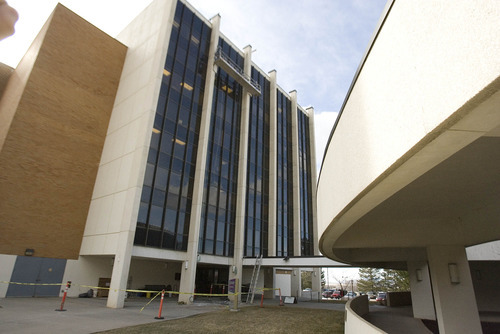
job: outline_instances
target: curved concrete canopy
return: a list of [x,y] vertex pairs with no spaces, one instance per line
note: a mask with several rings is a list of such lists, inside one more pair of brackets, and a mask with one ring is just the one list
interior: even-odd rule
[[425,247],[432,245],[473,245],[500,239],[500,111],[500,38],[495,17],[500,14],[500,3],[487,3],[480,9],[463,2],[452,8],[442,8],[438,3],[423,9],[410,1],[396,1],[385,20],[346,101],[327,148],[318,185],[318,211],[320,230],[324,230],[320,242],[320,251],[334,260],[381,267],[403,267],[407,260],[426,260]]

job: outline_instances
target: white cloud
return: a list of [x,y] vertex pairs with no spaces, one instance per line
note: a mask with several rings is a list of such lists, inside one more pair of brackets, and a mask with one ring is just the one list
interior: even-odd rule
[[255,63],[264,71],[277,70],[278,84],[286,91],[297,90],[300,105],[314,105],[317,110],[339,110],[364,52],[367,47],[386,0],[369,1],[364,4],[340,0],[319,0],[314,2],[302,0],[292,0],[285,2],[262,0],[245,1],[239,0],[191,0],[192,5],[208,18],[219,12],[221,16],[221,31],[237,46],[241,48],[250,43],[255,51],[252,56]]

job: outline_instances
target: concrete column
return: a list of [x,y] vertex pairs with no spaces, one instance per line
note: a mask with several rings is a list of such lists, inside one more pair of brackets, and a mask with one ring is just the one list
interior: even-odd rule
[[[312,287],[311,287],[313,292],[321,293],[321,268],[313,268],[312,279]],[[313,294],[312,296],[312,300],[313,299],[317,298],[317,295]]]
[[268,229],[268,256],[276,256],[276,237],[277,233],[276,229],[277,221],[276,223],[277,211],[277,79],[276,70],[274,70],[269,72],[270,82],[270,106],[269,115],[270,123],[269,164],[269,206]]
[[[240,144],[239,151],[238,178],[236,208],[235,236],[234,245],[234,251],[233,264],[236,268],[236,272],[230,271],[229,279],[239,278],[239,285],[236,290],[241,292],[242,274],[242,269],[244,250],[245,226],[247,182],[247,163],[249,136],[249,124],[250,102],[251,95],[243,87],[242,105],[240,125]],[[249,45],[243,49],[244,53],[244,74],[251,76],[251,59],[252,47]]]
[[466,254],[465,247],[452,245],[453,246],[427,246],[427,253],[436,310],[436,316],[440,334],[473,333],[482,333],[480,320],[468,262]]
[[294,256],[302,256],[301,247],[301,237],[300,214],[300,178],[298,142],[298,126],[297,103],[297,93],[295,90],[290,92],[291,102],[291,112],[292,134],[292,157],[293,179],[293,220],[294,234],[293,238],[294,242]]
[[318,245],[319,241],[319,236],[317,216],[317,196],[316,198],[317,186],[316,153],[315,138],[314,113],[314,108],[309,106],[306,110],[309,117],[309,128],[310,140],[309,142],[310,158],[311,193],[312,204],[313,234],[314,256],[319,256],[320,254]]
[[[264,288],[269,289],[273,289],[274,287],[274,273],[273,268],[269,267],[262,267],[260,270],[264,272]],[[264,294],[264,298],[274,298],[274,290],[265,290]]]
[[[0,281],[5,281],[7,282],[11,281],[12,272],[13,272],[17,258],[17,256],[15,255],[10,255],[0,254]],[[0,298],[5,298],[9,285],[10,284],[0,284]]]
[[[208,63],[204,93],[199,139],[197,153],[197,160],[194,183],[192,205],[186,259],[182,266],[181,275],[180,292],[187,293],[194,293],[195,285],[199,240],[199,235],[201,220],[201,214],[203,202],[204,182],[210,130],[210,125],[215,77],[217,69],[214,63],[214,56],[218,46],[220,21],[220,16],[216,15],[211,19],[212,27],[211,37],[209,50]],[[179,302],[191,303],[189,294],[179,294]]]
[[301,295],[301,290],[302,292],[301,285],[301,269],[299,268],[292,268],[291,283],[291,296],[293,296],[299,298]]
[[129,231],[123,231],[119,233],[118,248],[114,260],[109,293],[107,301],[107,307],[112,308],[123,308],[125,299],[125,290],[127,287],[130,266],[133,241],[135,235]]
[[[110,285],[110,289],[107,301],[107,307],[114,308],[123,308],[125,299],[125,291],[127,287],[134,239],[142,187],[143,173],[146,163],[149,146],[144,146],[140,142],[149,145],[150,136],[156,109],[149,109],[149,101],[142,101],[140,106],[136,105],[135,108],[143,108],[147,111],[143,115],[151,121],[147,125],[146,138],[142,134],[142,130],[138,132],[136,140],[137,144],[133,154],[134,159],[133,168],[128,163],[130,155],[126,154],[120,157],[120,170],[116,172],[121,180],[129,180],[125,189],[117,183],[110,189],[107,195],[113,195],[113,210],[123,211],[121,219],[119,230],[113,233],[117,234],[117,243]],[[157,87],[156,94],[159,94],[163,66],[167,53],[172,24],[174,18],[176,1],[169,1],[161,2],[160,11],[163,15],[158,16],[154,15],[156,21],[167,28],[155,31],[154,26],[149,27],[148,34],[142,34],[139,38],[129,32],[136,28],[132,22],[121,34],[121,41],[130,47],[125,63],[123,72],[130,71],[130,68],[126,68],[127,64],[136,64],[139,57],[144,61],[144,55],[139,50],[141,45],[148,39],[156,43],[155,52],[151,57],[151,64],[158,64],[148,68],[157,74],[151,76],[149,81],[150,87]],[[122,89],[126,91],[123,96],[139,90],[138,81],[136,75],[129,75],[122,78],[117,97]],[[99,225],[108,220],[103,214],[91,223],[87,219],[87,227],[91,224]],[[138,112],[129,108],[120,109],[120,113],[127,112],[123,115]],[[149,20],[149,16],[136,18],[136,24]],[[94,192],[93,203],[96,199]],[[131,49],[138,52],[130,52]],[[108,135],[107,140],[111,137]]]
[[414,262],[407,262],[408,270],[410,281],[412,304],[414,318],[432,320],[436,320],[435,310],[428,264],[424,261],[416,261]]

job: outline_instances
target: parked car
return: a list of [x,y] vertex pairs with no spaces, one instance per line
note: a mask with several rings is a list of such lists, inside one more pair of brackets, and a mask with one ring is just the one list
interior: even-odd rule
[[360,294],[365,295],[367,295],[369,299],[373,299],[374,300],[376,299],[377,295],[376,293],[369,291],[371,292],[364,292]]
[[336,290],[332,293],[332,297],[330,298],[339,299],[346,295],[347,293],[347,291],[345,290]]
[[350,291],[352,292],[348,292],[346,296],[349,298],[353,298],[357,296],[357,293]]
[[380,304],[381,305],[385,305],[387,304],[386,297],[386,293],[384,292],[379,292],[377,298],[376,297],[376,302]]
[[323,298],[332,298],[332,294],[334,290],[332,290],[326,289],[328,290],[324,290],[322,294]]

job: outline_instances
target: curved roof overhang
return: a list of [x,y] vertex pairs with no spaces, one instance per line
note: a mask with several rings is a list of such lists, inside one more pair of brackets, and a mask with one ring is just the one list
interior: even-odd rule
[[[390,52],[407,55],[406,67],[391,69],[392,63],[379,55],[397,35],[397,24],[404,22],[412,3],[396,1],[389,15],[389,24],[376,34],[386,39],[370,48],[375,50],[375,55],[367,55],[366,62],[356,78],[335,126],[326,150],[318,186],[318,202],[319,224],[323,232],[320,241],[320,252],[334,260],[364,266],[404,268],[407,261],[426,260],[426,247],[432,245],[458,245],[469,246],[500,239],[500,115],[500,63],[498,59],[499,37],[488,33],[493,24],[489,16],[500,12],[500,6],[496,5],[485,9],[467,29],[479,29],[495,42],[493,48],[486,51],[477,49],[457,61],[472,61],[462,74],[453,72],[458,67],[447,59],[435,59],[442,52],[440,45],[420,46],[436,52],[425,59],[427,54],[413,55],[419,51],[404,50],[398,44]],[[384,71],[398,70],[397,74],[387,73],[387,89],[380,87],[379,76]],[[401,75],[422,82],[391,83],[392,78]],[[439,39],[445,43],[456,38],[440,31]],[[441,71],[430,75],[428,68],[434,66],[433,61]],[[433,32],[426,31],[427,38],[418,42],[433,41]],[[452,53],[454,46],[442,45],[443,53],[447,47]],[[460,8],[457,13],[465,15],[467,8]],[[455,94],[446,89],[463,89]],[[417,60],[422,62],[422,67],[415,69]],[[447,23],[466,25],[463,21]],[[481,29],[474,25],[482,23]],[[412,28],[419,30],[426,26]],[[362,132],[356,126],[363,128]]]
[[494,124],[500,124],[500,79],[494,83],[498,91],[488,96],[463,118],[459,115],[454,115],[460,121],[447,120],[439,130],[425,138],[362,192],[335,218],[324,232],[320,242],[320,248],[324,254],[338,261],[354,262],[361,265],[373,262],[387,262],[384,266],[394,266],[394,262],[426,259],[425,247],[431,245],[459,244],[469,246],[500,239],[500,126],[481,132],[478,128],[488,128]]

